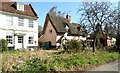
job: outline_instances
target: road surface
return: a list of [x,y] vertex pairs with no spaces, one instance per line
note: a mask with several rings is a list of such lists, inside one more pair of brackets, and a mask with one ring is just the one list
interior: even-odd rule
[[102,65],[94,68],[90,70],[87,70],[89,71],[85,73],[120,73],[120,60],[116,60],[116,61],[108,63],[109,64]]

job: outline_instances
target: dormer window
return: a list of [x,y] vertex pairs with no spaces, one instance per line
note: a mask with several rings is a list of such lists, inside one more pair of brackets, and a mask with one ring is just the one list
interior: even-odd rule
[[70,28],[66,25],[65,29],[68,31],[69,29]]
[[20,3],[17,3],[17,10],[24,11],[24,5]]

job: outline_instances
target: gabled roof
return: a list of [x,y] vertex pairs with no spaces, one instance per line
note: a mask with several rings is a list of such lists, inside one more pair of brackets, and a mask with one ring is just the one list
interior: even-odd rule
[[65,26],[68,25],[69,21],[65,18],[59,16],[58,17],[55,13],[51,12],[47,14],[49,18],[50,21],[56,30],[57,32],[64,33],[66,32]]
[[[57,33],[66,33],[67,31],[65,28],[67,25],[69,28],[69,32],[68,32],[69,34],[67,35],[80,35],[80,33],[78,29],[81,25],[80,24],[72,23],[69,22],[68,19],[65,18],[57,15],[53,12],[49,12],[46,17],[46,21],[48,19],[49,21],[50,19],[50,21]],[[45,28],[43,30],[43,34],[45,30]],[[44,28],[45,26],[46,24],[45,22]]]
[[24,11],[21,11],[17,10],[17,4],[16,6],[17,2],[2,2],[1,5],[2,3],[2,7],[0,7],[0,10],[8,12],[20,14],[34,17],[38,18],[38,16],[34,10],[31,4],[24,4]]

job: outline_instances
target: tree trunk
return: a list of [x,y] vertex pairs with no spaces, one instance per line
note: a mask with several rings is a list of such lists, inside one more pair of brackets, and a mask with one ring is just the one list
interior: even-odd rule
[[93,41],[93,52],[95,52],[96,42],[96,36],[95,39]]
[[118,52],[120,53],[120,36],[119,38],[120,34],[118,34],[116,38],[116,44]]

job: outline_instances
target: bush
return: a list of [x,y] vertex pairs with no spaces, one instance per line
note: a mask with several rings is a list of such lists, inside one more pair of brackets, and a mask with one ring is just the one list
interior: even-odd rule
[[0,48],[1,51],[8,51],[8,46],[7,48],[8,42],[6,40],[2,39],[1,38],[0,43],[1,47]]
[[38,39],[38,44],[39,48],[43,47],[43,42],[42,44],[41,39]]
[[71,40],[67,40],[66,44],[64,45],[65,49],[65,51],[70,52],[79,52],[83,50],[84,48],[84,42],[82,41],[77,40],[73,39]]

